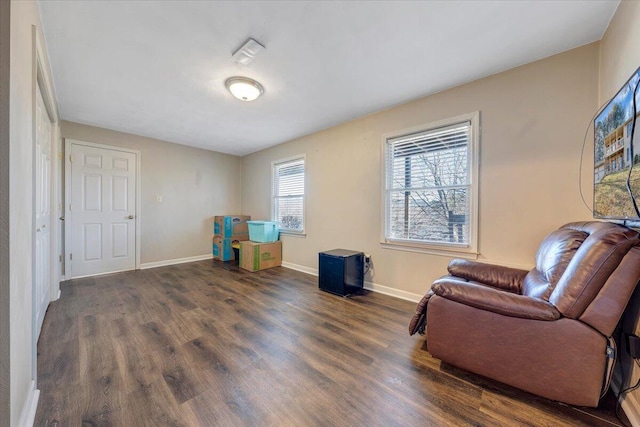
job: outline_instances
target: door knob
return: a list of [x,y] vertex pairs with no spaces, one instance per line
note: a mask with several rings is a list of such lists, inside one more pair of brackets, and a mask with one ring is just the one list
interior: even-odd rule
[[43,225],[42,227],[43,229],[46,228],[46,225]]
[[58,218],[60,219],[59,220],[63,221],[66,219],[64,218],[66,217],[62,216]]
[[133,215],[129,215],[128,218],[129,219],[134,219],[134,216]]

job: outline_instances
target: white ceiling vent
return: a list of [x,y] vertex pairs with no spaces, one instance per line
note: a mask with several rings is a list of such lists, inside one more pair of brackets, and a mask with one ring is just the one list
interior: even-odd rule
[[262,45],[250,37],[233,55],[236,62],[245,65],[249,65],[255,58],[257,56],[263,52],[266,48]]

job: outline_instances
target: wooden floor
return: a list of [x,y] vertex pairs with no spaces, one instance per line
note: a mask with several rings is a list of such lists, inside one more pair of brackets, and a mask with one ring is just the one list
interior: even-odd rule
[[600,409],[587,411],[562,405],[514,389],[445,364],[428,356],[424,337],[409,337],[406,328],[416,304],[374,293],[344,298],[318,291],[317,278],[280,267],[256,273],[247,272],[225,262],[205,261],[64,282],[61,299],[51,304],[46,316],[38,348],[38,386],[41,391],[35,426],[391,426],[483,426],[542,425],[548,426],[617,425],[610,398]]

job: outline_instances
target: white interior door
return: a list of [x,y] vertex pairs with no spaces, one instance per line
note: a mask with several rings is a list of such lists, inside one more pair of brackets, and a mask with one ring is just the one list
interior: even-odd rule
[[71,148],[71,196],[70,200],[71,228],[70,268],[72,277],[78,277],[134,269],[136,265],[136,178],[137,158],[135,153],[88,146],[72,143]]
[[51,254],[50,250],[51,222],[50,198],[51,190],[51,123],[44,102],[39,85],[37,91],[36,116],[35,173],[36,177],[35,224],[36,229],[35,238],[35,300],[36,337],[39,336],[40,331],[48,305],[51,299],[50,291],[51,285]]

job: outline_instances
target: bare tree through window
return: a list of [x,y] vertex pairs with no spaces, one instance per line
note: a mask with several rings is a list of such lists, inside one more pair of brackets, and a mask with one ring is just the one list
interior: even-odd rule
[[469,169],[469,153],[470,123],[466,123],[426,132],[418,136],[410,136],[392,141],[389,153],[388,164],[392,170],[388,208],[390,237],[400,239],[415,240],[439,243],[469,244],[469,192],[470,188]]
[[297,232],[304,232],[304,204],[305,182],[305,157],[300,157],[294,159],[277,162],[273,164],[273,220],[278,222],[279,227],[282,231]]

